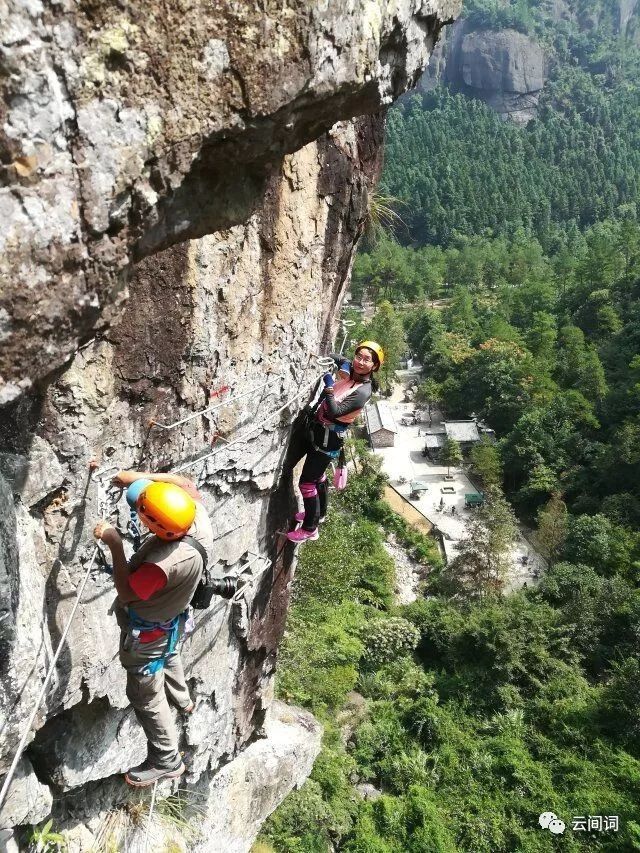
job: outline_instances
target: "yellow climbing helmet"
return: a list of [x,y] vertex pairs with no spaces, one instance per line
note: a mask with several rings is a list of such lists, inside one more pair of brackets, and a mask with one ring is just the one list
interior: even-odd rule
[[361,348],[366,348],[372,351],[378,363],[374,366],[373,371],[377,371],[384,363],[384,352],[381,346],[377,342],[370,340],[364,340],[357,344],[355,350],[356,354]]
[[160,538],[166,540],[177,540],[186,534],[194,521],[196,510],[195,502],[185,490],[174,484],[163,482],[153,482],[142,491],[137,500],[136,506],[140,518],[147,527]]

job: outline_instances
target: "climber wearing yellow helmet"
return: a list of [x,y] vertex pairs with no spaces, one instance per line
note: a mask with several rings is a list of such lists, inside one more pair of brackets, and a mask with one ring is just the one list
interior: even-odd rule
[[213,533],[211,523],[195,485],[189,479],[176,475],[120,470],[113,481],[116,486],[127,487],[127,500],[152,533],[127,562],[119,532],[107,522],[99,522],[93,534],[108,546],[112,555],[115,586],[118,594],[118,621],[121,627],[120,660],[127,673],[127,695],[144,730],[148,741],[148,758],[140,765],[129,770],[125,777],[129,784],[140,787],[152,784],[159,779],[179,777],[186,770],[178,749],[178,736],[168,702],[188,714],[194,709],[185,679],[183,667],[177,645],[184,629],[185,615],[213,549]]
[[374,341],[364,340],[356,346],[353,362],[347,375],[348,362],[341,360],[337,363],[343,375],[336,381],[330,372],[323,376],[324,388],[315,406],[308,412],[305,427],[294,434],[286,465],[287,470],[293,468],[302,457],[306,456],[299,483],[300,490],[303,498],[304,510],[296,515],[296,521],[302,522],[300,529],[290,530],[286,537],[295,543],[318,538],[318,523],[323,521],[327,510],[327,480],[325,472],[332,459],[337,459],[344,443],[346,432],[371,397],[372,389],[372,376],[384,363],[384,353],[381,346]]

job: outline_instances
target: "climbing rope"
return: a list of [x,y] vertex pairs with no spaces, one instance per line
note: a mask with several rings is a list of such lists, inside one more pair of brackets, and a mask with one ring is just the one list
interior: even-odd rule
[[[27,743],[32,726],[38,712],[46,696],[47,690],[63,648],[72,623],[81,600],[92,569],[102,552],[97,544],[77,592],[74,604],[53,657],[47,670],[41,689],[31,713],[0,792],[0,809],[5,800],[12,780]],[[98,503],[100,510],[100,517],[106,519],[113,513],[113,504],[120,498],[121,489],[116,494],[107,494],[103,481],[107,473],[111,472],[114,468],[106,468],[94,472],[92,479],[98,484]],[[111,512],[108,504],[112,504]]]
[[76,600],[52,660],[47,671],[42,687],[28,721],[24,732],[19,742],[17,750],[0,792],[0,808],[5,799],[14,774],[26,745],[35,718],[45,697],[49,683],[54,672],[56,664],[61,653],[69,630],[85,589],[89,576],[98,556],[98,547],[96,546],[91,560],[78,590]]

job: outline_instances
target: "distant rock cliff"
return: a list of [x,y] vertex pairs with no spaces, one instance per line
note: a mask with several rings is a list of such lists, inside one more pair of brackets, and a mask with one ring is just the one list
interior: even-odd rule
[[450,30],[447,39],[438,45],[428,69],[420,82],[420,87],[427,91],[440,81],[447,83],[455,90],[484,101],[499,114],[518,123],[525,123],[535,116],[538,102],[547,74],[544,50],[531,38],[513,29],[507,29],[498,31],[470,29],[466,21],[458,21]]
[[[449,28],[434,50],[428,67],[418,84],[418,88],[427,91],[442,81],[454,90],[484,101],[502,117],[523,125],[537,115],[538,102],[554,61],[534,35],[528,35],[511,28],[494,29],[482,26],[462,16]],[[618,36],[633,39],[637,44],[640,37],[640,29],[637,18],[638,0],[616,0],[612,3],[592,3],[580,8],[567,0],[555,0],[546,8],[553,24],[567,22],[574,25],[578,32],[595,33],[606,23]]]
[[[333,4],[275,3],[147,4],[123,10],[107,4],[51,5],[15,0],[3,16],[4,122],[0,142],[6,181],[0,193],[3,292],[0,319],[4,408],[0,412],[0,771],[7,769],[90,563],[94,545],[91,532],[109,497],[88,466],[182,469],[197,481],[214,522],[217,572],[241,574],[245,583],[231,603],[219,600],[200,616],[185,651],[188,681],[199,704],[193,718],[179,723],[190,768],[186,782],[204,807],[198,851],[247,851],[262,821],[293,786],[303,782],[319,749],[320,729],[307,714],[273,705],[273,680],[296,559],[277,537],[292,511],[291,477],[281,472],[291,423],[319,376],[315,356],[327,349],[367,213],[367,199],[381,169],[384,106],[417,80],[444,20],[458,12],[453,0],[358,2],[341,12]],[[96,564],[89,579],[28,747],[0,817],[0,828],[32,823],[52,814],[57,828],[68,828],[77,850],[89,850],[130,795],[118,774],[139,759],[145,748],[124,696],[110,574]],[[126,530],[128,515],[122,498],[116,507],[119,526]],[[187,419],[172,430],[157,426]]]

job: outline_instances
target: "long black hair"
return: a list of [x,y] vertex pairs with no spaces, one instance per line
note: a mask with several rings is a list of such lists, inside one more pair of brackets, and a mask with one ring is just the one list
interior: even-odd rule
[[[372,390],[373,393],[377,393],[380,387],[376,377],[375,376],[375,372],[372,370],[369,375],[369,380],[371,384]],[[350,372],[350,379],[354,380],[356,379],[353,367],[353,363],[352,361]]]

